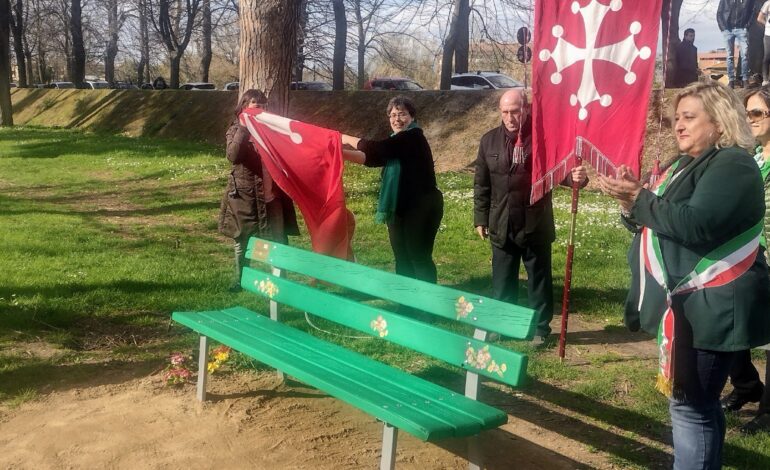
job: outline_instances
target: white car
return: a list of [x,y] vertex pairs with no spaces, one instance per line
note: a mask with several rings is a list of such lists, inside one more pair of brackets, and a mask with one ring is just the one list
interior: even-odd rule
[[92,81],[85,81],[85,88],[88,89],[109,89],[110,87],[109,83],[105,81],[101,80],[94,80]]
[[224,85],[222,89],[228,91],[238,91],[239,89],[239,82],[229,82]]
[[497,72],[487,72],[480,71],[473,73],[468,73],[456,74],[452,76],[450,90],[470,90],[493,89],[524,87],[524,84],[504,74]]
[[215,90],[216,86],[212,83],[204,82],[191,82],[189,83],[185,83],[179,86],[179,89],[186,90]]

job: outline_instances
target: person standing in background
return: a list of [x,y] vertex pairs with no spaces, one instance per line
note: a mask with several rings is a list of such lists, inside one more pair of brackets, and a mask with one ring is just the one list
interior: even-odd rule
[[698,69],[697,48],[694,44],[695,32],[693,28],[689,28],[684,31],[683,40],[676,46],[676,58],[677,72],[675,78],[675,87],[682,88],[698,80]]
[[[720,0],[717,13],[717,23],[726,43],[728,83],[729,88],[742,87],[749,81],[750,71],[748,57],[748,27],[752,20],[754,0]],[[734,49],[737,41],[741,60],[741,71],[742,79],[738,79],[735,75]]]

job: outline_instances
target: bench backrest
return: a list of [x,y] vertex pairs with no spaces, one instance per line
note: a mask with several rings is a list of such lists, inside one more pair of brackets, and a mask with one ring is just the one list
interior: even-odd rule
[[[241,283],[243,288],[282,304],[317,315],[346,326],[432,356],[471,372],[514,386],[521,385],[526,377],[527,356],[518,352],[509,350],[493,343],[487,343],[477,337],[469,337],[405,316],[372,306],[252,268],[244,268]],[[529,338],[534,331],[535,315],[533,310],[509,304],[450,288],[412,279],[280,244],[252,238],[246,256],[270,265],[319,280],[468,324],[480,329],[489,330],[517,338]]]

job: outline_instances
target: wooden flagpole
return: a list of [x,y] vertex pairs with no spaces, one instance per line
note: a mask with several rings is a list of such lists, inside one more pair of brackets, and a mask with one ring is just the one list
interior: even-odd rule
[[[573,181],[572,186],[571,214],[565,266],[564,284],[562,298],[561,327],[558,352],[560,360],[563,361],[565,356],[566,338],[568,323],[568,318],[571,284],[574,249],[574,242],[580,187],[580,183]],[[575,153],[576,165],[578,166],[583,162],[578,152]]]

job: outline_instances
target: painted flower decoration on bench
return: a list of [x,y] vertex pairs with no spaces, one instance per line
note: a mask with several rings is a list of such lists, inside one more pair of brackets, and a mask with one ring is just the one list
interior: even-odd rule
[[371,328],[379,334],[379,337],[384,337],[388,335],[387,326],[387,321],[381,316],[383,315],[378,315],[377,319],[372,320],[370,324]]
[[490,373],[496,373],[502,378],[507,369],[507,367],[505,363],[498,364],[492,357],[489,351],[489,346],[487,345],[477,351],[471,346],[468,346],[465,353],[466,359],[466,363],[475,368],[485,370]]
[[472,312],[474,308],[472,303],[467,301],[464,296],[460,296],[457,300],[455,304],[457,319],[464,318],[468,316]]
[[278,294],[279,290],[277,286],[269,279],[265,279],[267,280],[255,281],[255,285],[260,292],[266,295],[271,299]]

